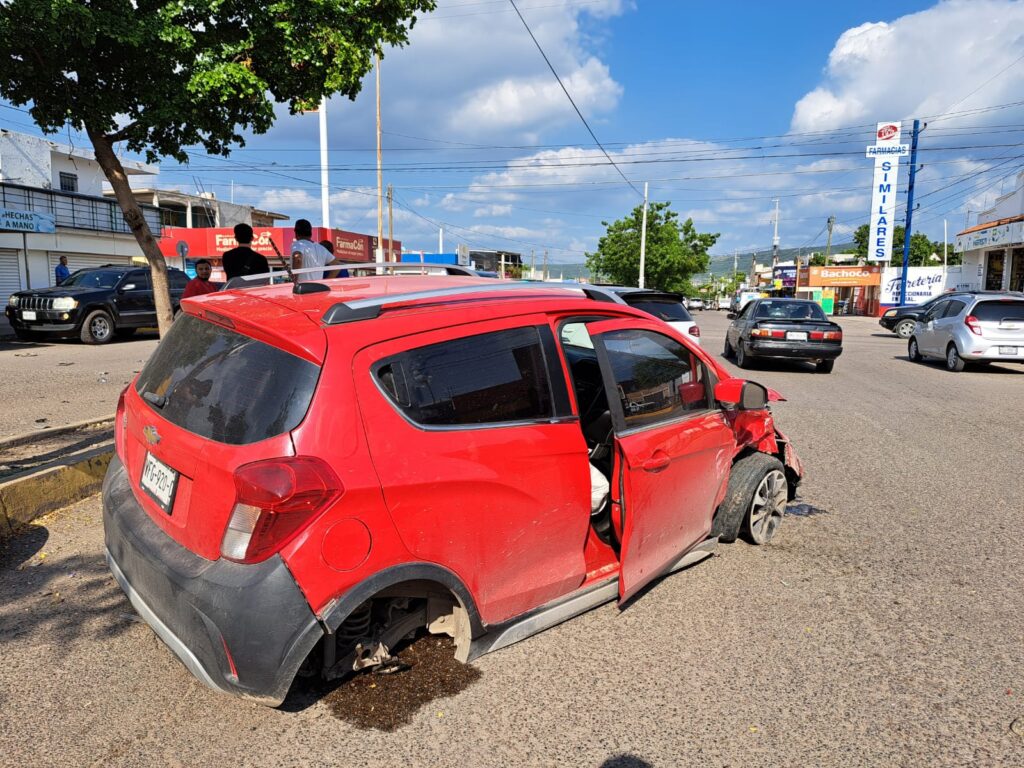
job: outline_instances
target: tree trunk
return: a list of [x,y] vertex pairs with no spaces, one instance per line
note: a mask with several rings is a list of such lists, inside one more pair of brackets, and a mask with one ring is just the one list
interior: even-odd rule
[[112,143],[107,135],[85,126],[92,143],[96,158],[113,190],[117,201],[123,213],[124,218],[149,264],[158,325],[161,337],[165,335],[173,320],[173,314],[169,290],[166,262],[138,204],[133,195],[122,165],[114,152]]

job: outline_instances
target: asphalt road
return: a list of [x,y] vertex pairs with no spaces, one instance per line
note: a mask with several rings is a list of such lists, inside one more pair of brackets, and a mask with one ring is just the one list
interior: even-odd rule
[[157,346],[156,332],[138,332],[131,340],[114,340],[107,345],[95,346],[73,341],[39,342],[0,340],[0,439],[42,428],[51,428],[92,418],[103,418],[114,414],[119,393]]
[[[904,345],[868,319],[846,319],[845,353],[830,376],[786,365],[766,365],[745,375],[780,390],[790,401],[776,406],[777,420],[797,445],[810,476],[771,546],[728,545],[714,558],[662,581],[624,612],[608,605],[475,663],[480,676],[454,696],[431,700],[397,731],[359,730],[322,699],[292,697],[284,710],[269,710],[211,692],[195,681],[135,616],[102,564],[98,502],[93,499],[51,516],[0,552],[0,764],[46,766],[227,765],[604,766],[1024,766],[1024,580],[1021,526],[1024,367],[956,374],[906,361]],[[724,314],[698,313],[706,347],[719,353],[726,323]]]

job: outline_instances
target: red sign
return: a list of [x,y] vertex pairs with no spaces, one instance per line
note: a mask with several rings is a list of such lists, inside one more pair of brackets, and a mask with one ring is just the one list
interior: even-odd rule
[[[219,261],[225,252],[237,246],[232,228],[199,228],[165,227],[158,242],[164,257],[176,258],[179,254],[179,243],[184,242],[187,247],[187,258],[192,259],[204,258]],[[315,227],[311,236],[314,242],[328,241],[333,244],[335,257],[350,261],[373,261],[377,237],[334,229]],[[287,256],[295,239],[293,229],[282,227],[254,227],[253,250],[267,257],[273,266],[276,262],[276,256],[272,243],[277,245],[278,251]],[[394,251],[396,258],[401,254],[401,241],[394,241]],[[385,238],[384,249],[386,255],[388,244]]]
[[890,140],[900,132],[899,126],[892,124],[887,124],[878,129],[877,134],[878,140],[883,141]]

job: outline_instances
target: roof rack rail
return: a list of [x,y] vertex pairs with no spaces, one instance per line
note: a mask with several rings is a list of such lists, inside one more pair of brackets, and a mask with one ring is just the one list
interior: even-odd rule
[[386,262],[382,263],[372,262],[364,262],[354,265],[345,265],[344,268],[350,271],[389,271],[393,273],[399,271],[407,271],[414,274],[422,270],[422,274],[432,274],[426,271],[442,269],[449,275],[481,276],[480,271],[461,265],[447,263],[425,262]]
[[542,284],[517,282],[499,282],[492,285],[484,284],[418,291],[335,303],[324,314],[322,320],[325,325],[334,325],[377,318],[387,306],[434,299],[440,300],[465,297],[475,294],[501,292],[521,292],[525,294],[544,293],[579,294],[596,301],[625,305],[624,301],[612,292],[587,285]]

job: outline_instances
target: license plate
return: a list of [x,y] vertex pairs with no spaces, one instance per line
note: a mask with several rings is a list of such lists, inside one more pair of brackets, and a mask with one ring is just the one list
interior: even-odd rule
[[1017,355],[1017,347],[1012,347],[1000,346],[998,349],[1000,355]]
[[806,341],[808,338],[808,334],[805,332],[787,332],[786,336],[787,340],[793,340]]
[[24,310],[21,314],[23,320],[37,320],[37,315],[35,311]]
[[166,465],[151,454],[147,452],[140,480],[140,484],[143,489],[166,513],[171,514],[179,473]]

